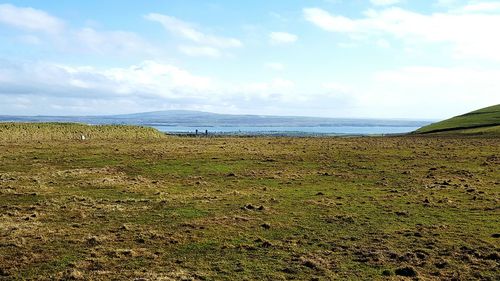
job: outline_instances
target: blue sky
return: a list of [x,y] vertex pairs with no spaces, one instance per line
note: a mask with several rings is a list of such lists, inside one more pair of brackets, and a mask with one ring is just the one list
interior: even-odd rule
[[0,1],[0,114],[19,115],[83,115],[125,113],[174,109],[182,109],[229,113],[347,117],[440,119],[500,102],[500,38],[497,33],[500,22],[500,2],[483,0],[434,0],[424,1],[402,0],[311,0],[263,1],[203,0],[135,1]]

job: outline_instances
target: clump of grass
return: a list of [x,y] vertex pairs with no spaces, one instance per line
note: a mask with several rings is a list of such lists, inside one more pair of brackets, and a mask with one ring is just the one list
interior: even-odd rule
[[165,135],[153,128],[136,126],[118,125],[91,125],[72,123],[0,123],[0,141],[5,142],[48,141],[82,140],[82,135],[85,140],[138,140],[157,139],[161,138]]

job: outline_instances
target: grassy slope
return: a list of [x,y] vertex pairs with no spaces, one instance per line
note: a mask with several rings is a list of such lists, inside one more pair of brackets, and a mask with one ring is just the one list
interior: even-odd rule
[[147,127],[116,125],[97,125],[93,126],[89,125],[73,123],[26,123],[0,122],[0,141],[7,142],[46,141],[44,140],[58,141],[79,140],[83,134],[87,140],[113,140],[154,139],[163,137],[165,135],[155,129]]
[[500,132],[499,125],[500,127],[500,105],[497,105],[485,108],[462,115],[458,116],[420,128],[416,133],[424,134],[431,133],[440,133],[445,132],[449,133],[470,134],[499,134]]
[[191,138],[165,137],[161,139],[102,140],[54,142],[50,141],[0,142],[0,280],[256,280],[401,280],[394,276],[398,268],[413,267],[421,280],[499,280],[500,250],[497,237],[500,233],[499,184],[500,148],[493,139],[396,137],[392,138]]

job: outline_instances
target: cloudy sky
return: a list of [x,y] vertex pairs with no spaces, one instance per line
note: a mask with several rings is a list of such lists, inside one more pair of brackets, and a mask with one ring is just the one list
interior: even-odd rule
[[162,1],[88,0],[84,1],[13,1],[0,3],[0,115],[81,115],[127,113],[173,109],[184,109],[226,113],[352,117],[441,119],[500,102],[500,0],[256,0],[252,1],[216,0],[174,0]]

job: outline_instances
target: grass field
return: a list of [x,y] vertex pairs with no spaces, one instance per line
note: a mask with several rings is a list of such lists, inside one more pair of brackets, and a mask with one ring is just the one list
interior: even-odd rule
[[3,129],[0,144],[0,280],[32,279],[41,280],[380,280],[401,280],[408,278],[423,280],[500,280],[500,147],[496,138],[419,137],[347,138],[206,138],[168,137],[134,138],[127,139],[94,137],[86,141],[46,137],[12,137],[20,128]]
[[56,141],[81,140],[82,136],[87,140],[137,140],[141,139],[145,140],[163,138],[164,134],[150,127],[145,127],[118,125],[102,125],[94,126],[82,124],[70,123],[24,123],[0,122],[0,142],[11,142],[16,143],[30,141]]
[[460,134],[493,135],[500,136],[500,105],[495,105],[458,116],[420,128],[420,129],[415,132],[421,134],[436,133]]

